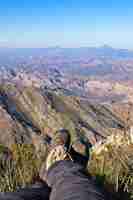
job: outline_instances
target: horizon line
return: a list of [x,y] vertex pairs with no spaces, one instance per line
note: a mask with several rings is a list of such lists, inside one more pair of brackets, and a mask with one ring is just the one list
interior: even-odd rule
[[127,48],[122,47],[124,48],[114,47],[113,47],[110,45],[102,44],[104,45],[100,45],[88,46],[90,45],[86,46],[82,46],[76,47],[72,46],[68,47],[70,46],[67,47],[63,46],[57,46],[59,45],[54,46],[50,46],[38,47],[29,47],[31,46],[27,47],[16,47],[12,46],[14,47],[4,46],[0,46],[0,49],[74,49],[89,48],[104,48],[111,49],[124,50],[133,51],[133,49]]

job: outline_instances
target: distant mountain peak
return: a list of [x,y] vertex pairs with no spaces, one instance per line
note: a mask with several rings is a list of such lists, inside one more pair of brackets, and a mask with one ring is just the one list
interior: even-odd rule
[[113,47],[109,45],[105,44],[102,46],[101,47],[101,48],[106,49],[113,49]]

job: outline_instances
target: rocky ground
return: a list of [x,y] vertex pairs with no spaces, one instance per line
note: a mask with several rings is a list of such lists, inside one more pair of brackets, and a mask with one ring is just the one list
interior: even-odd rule
[[[83,137],[87,141],[93,145],[98,141],[105,138],[117,129],[120,130],[124,129],[125,125],[123,120],[119,117],[116,114],[109,105],[92,104],[85,100],[81,99],[78,97],[67,96],[57,91],[54,92],[48,89],[40,89],[32,87],[24,87],[9,83],[6,82],[0,86],[0,133],[0,142],[8,146],[14,142],[21,143],[35,143],[35,145],[39,145],[47,140],[47,138],[52,138],[54,132],[60,129],[64,128],[69,130],[72,136],[72,142],[79,140]],[[12,138],[8,141],[7,138]]]
[[[118,159],[119,156],[114,158],[114,153],[106,153],[115,147],[118,152],[120,147],[125,152],[125,147],[130,149],[129,154],[124,156],[129,156],[130,160],[132,156],[132,139],[126,142],[126,138],[131,137],[130,131],[132,114],[131,109],[133,109],[132,104],[121,104],[121,106],[116,104],[108,105],[110,104],[93,104],[79,97],[65,96],[65,94],[59,91],[54,91],[49,89],[32,87],[19,85],[10,82],[6,82],[0,86],[0,145],[13,153],[16,164],[17,162],[16,170],[21,158],[23,164],[21,167],[24,171],[26,183],[25,184],[32,182],[32,178],[35,174],[34,170],[38,171],[46,155],[50,140],[54,137],[55,132],[60,129],[69,129],[71,136],[71,144],[74,151],[87,157],[90,147],[92,147],[91,166],[90,171],[96,176],[101,173],[101,176],[106,175],[107,171],[102,169],[101,163],[99,159],[103,160],[107,163],[107,156],[111,155],[110,159]],[[20,185],[24,185],[18,171],[16,175]],[[26,172],[28,169],[32,172],[29,177]],[[116,183],[113,179],[112,185],[116,185]],[[2,161],[4,158],[6,153],[3,154]],[[11,190],[13,190],[17,187],[15,185]],[[109,171],[110,174],[115,172]],[[9,155],[7,151],[6,156]],[[102,155],[106,157],[101,158]],[[94,164],[98,162],[95,167]],[[96,166],[100,168],[95,169]],[[127,178],[129,175],[127,171]],[[108,170],[108,167],[104,168]],[[98,170],[104,170],[99,172]],[[14,184],[19,184],[15,182]],[[4,191],[6,190],[2,187]],[[123,165],[121,164],[122,169]]]
[[[118,192],[120,188],[126,192],[132,192],[132,182],[133,178],[132,173],[132,152],[133,148],[132,144],[133,138],[133,103],[132,80],[131,76],[133,72],[132,67],[132,60],[117,60],[99,57],[97,58],[82,60],[83,57],[74,59],[73,57],[69,62],[65,57],[39,57],[27,57],[26,63],[24,58],[18,64],[16,59],[16,67],[0,66],[0,152],[1,174],[0,191],[14,191],[18,185],[23,186],[32,183],[32,179],[38,172],[42,163],[45,159],[47,148],[56,131],[63,129],[68,129],[71,135],[71,145],[73,150],[87,157],[91,151],[90,161],[88,168],[94,176],[102,181],[102,184],[108,186]],[[3,165],[3,161],[9,161],[15,160],[15,165],[16,171],[11,172],[16,175],[13,179],[7,167],[6,174]],[[98,70],[97,73],[90,76],[90,73],[93,67]],[[97,74],[101,65],[103,71],[102,75]],[[85,74],[79,73],[82,66],[85,70]],[[3,185],[7,177],[11,177],[10,181]],[[66,61],[69,69],[63,67],[60,71],[60,67],[64,66]],[[80,63],[80,68],[75,68],[75,66]],[[72,71],[70,69],[71,64],[73,64]],[[11,169],[14,170],[14,163]],[[51,67],[45,67],[46,64]]]

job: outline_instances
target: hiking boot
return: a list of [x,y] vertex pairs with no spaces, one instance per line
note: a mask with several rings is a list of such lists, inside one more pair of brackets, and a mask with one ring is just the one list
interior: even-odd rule
[[65,148],[69,149],[70,145],[70,135],[69,131],[65,129],[61,129],[61,130],[55,132],[54,136],[52,140],[51,145],[54,149],[55,146],[63,145]]
[[60,130],[56,132],[51,144],[50,150],[48,154],[48,156],[46,160],[46,170],[47,170],[56,162],[62,160],[71,159],[71,157],[69,153],[70,145],[70,134],[67,130],[63,129],[61,130]]

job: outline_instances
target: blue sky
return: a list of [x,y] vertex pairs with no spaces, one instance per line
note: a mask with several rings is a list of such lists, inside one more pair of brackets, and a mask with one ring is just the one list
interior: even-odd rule
[[133,0],[5,0],[3,1],[1,0],[0,5],[0,46],[17,47],[36,47],[59,46],[69,47],[90,46],[100,46],[106,44],[116,47],[133,49]]

